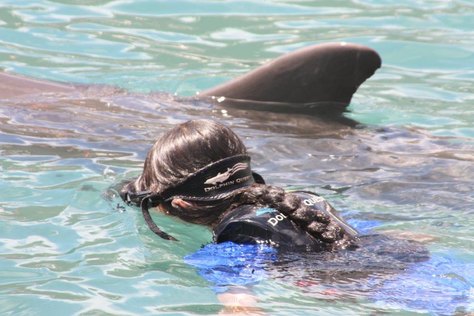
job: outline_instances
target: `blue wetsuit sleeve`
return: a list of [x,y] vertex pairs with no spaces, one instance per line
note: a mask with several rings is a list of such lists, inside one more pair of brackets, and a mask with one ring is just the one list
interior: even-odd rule
[[224,292],[230,286],[255,284],[266,277],[265,266],[276,258],[276,250],[268,246],[251,244],[238,244],[231,242],[225,242],[217,244],[213,243],[205,246],[194,253],[187,256],[184,259],[186,263],[197,268],[199,274],[213,285],[216,292]]

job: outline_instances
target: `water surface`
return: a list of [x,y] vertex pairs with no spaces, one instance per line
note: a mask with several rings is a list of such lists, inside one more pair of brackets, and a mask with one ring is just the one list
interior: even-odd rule
[[[160,133],[178,123],[191,118],[214,118],[231,126],[243,137],[252,154],[254,168],[273,184],[309,188],[325,196],[356,226],[365,231],[427,235],[430,260],[414,264],[394,274],[375,273],[341,282],[320,274],[312,275],[311,283],[304,283],[309,274],[297,264],[287,266],[293,270],[286,274],[277,269],[252,287],[263,309],[271,315],[455,314],[474,311],[474,258],[473,254],[474,164],[474,5],[468,1],[198,1],[7,1],[0,3],[0,69],[37,78],[85,84],[81,94],[55,94],[0,101],[0,280],[0,313],[22,315],[115,314],[212,315],[221,309],[212,285],[183,259],[210,241],[211,234],[204,228],[156,215],[164,229],[180,239],[179,243],[164,242],[149,232],[136,209],[121,206],[119,198],[105,199],[103,195],[111,185],[138,174],[148,148]],[[348,41],[370,46],[381,54],[384,66],[357,91],[347,115],[363,123],[365,128],[333,130],[313,117],[225,109],[202,102],[181,102],[172,95],[187,96],[248,71],[277,56],[311,44],[330,41]]]

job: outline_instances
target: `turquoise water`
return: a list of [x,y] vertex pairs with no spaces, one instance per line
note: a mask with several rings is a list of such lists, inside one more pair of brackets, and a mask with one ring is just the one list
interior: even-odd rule
[[[260,307],[272,315],[452,314],[474,312],[473,221],[474,197],[474,5],[469,1],[118,1],[99,0],[5,1],[0,2],[0,69],[42,79],[93,85],[83,95],[49,95],[34,99],[0,100],[0,313],[15,315],[130,315],[137,314],[188,315],[213,315],[222,309],[211,284],[183,260],[212,238],[208,230],[158,215],[162,228],[180,238],[180,243],[165,243],[149,232],[136,209],[121,206],[118,197],[103,198],[109,187],[138,173],[149,146],[160,133],[184,119],[210,117],[227,123],[243,137],[253,156],[254,167],[272,183],[310,188],[327,197],[351,222],[373,222],[376,232],[400,232],[429,236],[426,246],[433,256],[430,261],[413,266],[393,277],[378,275],[342,282],[319,278],[317,283],[302,287],[298,282],[307,276],[275,276],[252,286]],[[315,118],[220,109],[204,103],[179,103],[169,95],[188,96],[246,72],[279,55],[307,45],[330,41],[348,41],[370,46],[381,54],[384,66],[359,89],[352,102],[348,116],[369,126],[341,137],[321,136]]]

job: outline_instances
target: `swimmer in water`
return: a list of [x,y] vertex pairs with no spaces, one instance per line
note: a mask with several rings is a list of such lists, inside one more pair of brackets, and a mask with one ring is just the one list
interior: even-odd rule
[[[310,192],[297,192],[287,193],[284,189],[266,184],[261,176],[252,171],[249,157],[244,142],[229,128],[212,120],[192,120],[176,126],[161,136],[148,153],[142,173],[137,179],[125,185],[121,191],[121,197],[129,204],[134,204],[141,207],[145,220],[152,231],[162,238],[169,240],[177,239],[162,231],[154,222],[149,213],[149,207],[155,207],[162,212],[192,223],[206,225],[212,229],[214,243],[232,242],[240,244],[263,244],[280,249],[311,251],[328,251],[356,247],[359,234],[338,216],[333,208],[322,197]],[[233,288],[217,295],[224,308],[223,313],[259,315],[263,312],[256,306],[257,298],[241,287]]]
[[162,231],[153,221],[149,213],[149,207],[156,207],[166,214],[175,216],[185,221],[209,226],[213,230],[214,242],[219,243],[227,241],[246,244],[265,244],[284,249],[300,249],[312,251],[330,251],[357,246],[358,235],[357,231],[340,218],[332,206],[323,198],[313,193],[304,191],[286,192],[282,188],[265,184],[263,178],[251,169],[250,158],[243,142],[230,128],[210,120],[191,120],[173,128],[159,138],[148,153],[142,174],[135,180],[125,185],[121,192],[121,196],[127,203],[141,206],[144,217],[151,230],[164,239],[176,240],[174,237]]
[[[252,170],[249,156],[243,142],[230,128],[211,120],[191,120],[176,126],[159,137],[148,153],[142,173],[139,177],[123,186],[120,195],[125,202],[141,207],[146,222],[152,231],[165,240],[176,240],[175,237],[161,230],[155,223],[149,213],[149,208],[154,208],[168,215],[177,217],[187,222],[209,226],[213,233],[213,241],[216,246],[223,245],[227,242],[244,245],[252,244],[264,245],[283,253],[298,253],[313,254],[358,249],[379,252],[383,248],[382,266],[389,262],[391,266],[397,266],[398,260],[388,260],[391,255],[396,258],[399,252],[405,257],[408,252],[411,262],[426,260],[426,251],[400,241],[387,242],[383,238],[361,235],[343,220],[326,200],[315,193],[304,191],[287,192],[282,188],[266,184],[261,176]],[[217,295],[227,311],[256,314],[260,312],[256,307],[256,298],[241,287],[233,287]],[[315,264],[307,261],[309,265],[318,270]],[[375,261],[377,256],[368,255]],[[375,266],[374,261],[367,266]],[[220,280],[225,277],[219,273]]]

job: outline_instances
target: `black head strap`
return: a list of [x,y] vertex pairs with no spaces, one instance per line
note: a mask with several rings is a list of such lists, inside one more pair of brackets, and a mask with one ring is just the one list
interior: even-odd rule
[[132,193],[126,193],[124,199],[128,203],[139,204],[148,227],[157,235],[164,239],[171,240],[177,240],[177,239],[161,230],[154,222],[149,212],[149,208],[157,205],[165,201],[169,201],[175,198],[179,198],[197,201],[217,201],[227,197],[237,190],[255,183],[264,183],[263,178],[259,175],[251,171],[250,162],[250,157],[246,155],[238,155],[226,158],[210,164],[190,175],[186,179],[175,186],[167,189],[160,193],[155,193],[147,191]]
[[155,234],[164,239],[177,241],[177,239],[161,230],[156,224],[153,220],[149,212],[149,209],[150,205],[157,205],[161,199],[157,196],[150,195],[142,200],[141,204],[141,208],[144,219],[148,226]]
[[160,195],[164,201],[168,201],[174,198],[181,198],[189,200],[206,201],[213,201],[225,198],[238,189],[251,185],[255,182],[250,165],[250,157],[246,155],[238,155],[226,158],[210,164],[190,175],[182,182],[173,187],[164,190]]

